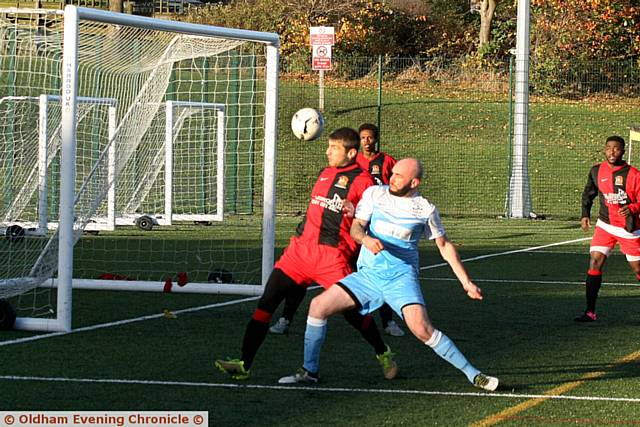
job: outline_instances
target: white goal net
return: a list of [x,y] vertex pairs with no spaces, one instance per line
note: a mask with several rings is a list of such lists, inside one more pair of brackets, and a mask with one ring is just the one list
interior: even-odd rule
[[[3,184],[0,202],[0,227],[6,236],[0,243],[0,298],[15,302],[20,313],[16,326],[22,329],[69,330],[71,326],[71,289],[78,288],[161,290],[170,291],[258,294],[273,264],[275,156],[278,58],[278,35],[165,21],[69,6],[63,11],[4,9],[0,15],[0,175]],[[43,302],[37,300],[43,286],[58,289]]]

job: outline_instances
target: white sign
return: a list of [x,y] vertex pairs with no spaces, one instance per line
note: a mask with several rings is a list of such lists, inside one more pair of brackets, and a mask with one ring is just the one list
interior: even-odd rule
[[332,66],[331,61],[331,45],[317,45],[312,47],[313,52],[312,57],[312,70],[331,70]]
[[331,70],[332,66],[331,62],[332,54],[332,47],[335,42],[335,36],[334,27],[310,27],[310,40],[312,52],[312,70]]
[[335,36],[334,27],[310,27],[310,42],[312,46],[317,45],[331,45],[335,44]]

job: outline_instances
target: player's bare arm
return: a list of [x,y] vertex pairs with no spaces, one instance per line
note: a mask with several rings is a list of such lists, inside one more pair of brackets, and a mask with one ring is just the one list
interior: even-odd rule
[[350,233],[355,242],[364,246],[368,249],[374,254],[378,253],[384,249],[384,246],[381,241],[366,234],[367,226],[368,228],[368,221],[356,218],[353,222],[350,231]]
[[445,235],[434,239],[442,257],[451,267],[454,273],[460,282],[467,295],[472,299],[482,300],[483,298],[481,289],[473,283],[466,270],[460,258],[457,250],[454,244]]
[[581,227],[584,232],[587,232],[590,228],[591,225],[589,217],[585,217],[581,218]]

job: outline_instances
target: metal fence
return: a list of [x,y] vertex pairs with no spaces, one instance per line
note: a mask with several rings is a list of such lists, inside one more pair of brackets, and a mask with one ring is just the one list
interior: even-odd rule
[[[338,57],[334,62],[334,69],[324,74],[324,113],[327,133],[340,126],[358,127],[363,122],[379,124],[381,132],[381,149],[397,158],[415,156],[425,163],[425,177],[422,192],[438,205],[443,215],[492,217],[505,215],[509,184],[512,131],[512,61],[508,59],[498,66],[483,68],[467,66],[464,61],[448,59],[357,57]],[[580,198],[590,166],[602,160],[602,148],[607,135],[618,134],[628,138],[630,124],[640,121],[638,114],[640,99],[637,95],[639,69],[635,60],[622,63],[600,62],[573,64],[531,64],[531,90],[528,127],[528,164],[533,210],[540,218],[578,218]],[[326,138],[313,142],[296,141],[289,130],[289,118],[299,107],[317,107],[320,99],[318,76],[305,61],[288,60],[282,63],[280,97],[280,133],[278,171],[278,212],[287,214],[302,212],[306,209],[308,194],[318,172],[325,164]]]

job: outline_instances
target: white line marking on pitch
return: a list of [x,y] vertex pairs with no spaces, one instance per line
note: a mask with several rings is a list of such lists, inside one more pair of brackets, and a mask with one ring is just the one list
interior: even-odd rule
[[[147,320],[155,319],[164,317],[164,313],[160,313],[158,314],[148,315],[135,318],[84,327],[75,329],[69,332],[58,332],[21,338],[9,341],[0,342],[0,347],[8,345],[15,344],[70,334],[106,328],[114,326],[118,326],[137,322]],[[175,315],[185,313],[194,312],[211,308],[221,307],[255,300],[259,298],[258,296],[241,299],[195,307],[172,311]]]
[[538,398],[564,400],[597,401],[627,402],[640,403],[640,398],[625,398],[594,396],[587,396],[532,394],[471,392],[455,392],[419,390],[383,389],[335,387],[305,387],[293,386],[237,384],[211,383],[180,381],[161,381],[151,380],[117,379],[72,378],[56,377],[15,376],[4,375],[0,376],[0,380],[15,381],[32,381],[107,384],[148,385],[194,387],[246,389],[299,391],[309,391],[333,393],[339,392],[348,393],[368,393],[416,395],[428,395],[474,397],[510,398],[515,399],[534,399]]
[[[84,327],[72,330],[71,332],[57,332],[21,338],[13,340],[0,342],[0,347],[28,342],[75,333],[95,330],[115,326],[119,326],[136,322],[155,319],[163,317],[164,313],[159,313],[135,318]],[[532,247],[498,253],[487,254],[465,259],[461,262],[467,262],[500,256],[532,251],[545,248],[578,242],[590,239],[591,238],[582,238],[573,240]],[[176,314],[192,312],[241,303],[255,300],[260,297],[249,297],[230,301],[175,311],[173,312]],[[420,270],[425,270],[448,265],[447,262],[421,267]]]
[[[591,239],[590,237],[587,238],[583,238],[567,241],[532,247],[502,252],[498,253],[494,253],[463,259],[462,258],[462,262],[467,262],[480,260],[495,257],[514,254],[534,251],[540,249],[557,246],[574,243]],[[420,267],[420,270],[426,270],[449,265],[445,262],[444,262],[440,263],[422,267]]]
[[[546,284],[559,285],[557,284],[566,285],[584,285],[584,281],[551,281],[521,280],[499,279],[473,279],[474,282],[500,283],[519,284]],[[607,286],[636,287],[640,287],[640,283],[625,283],[603,282],[602,285]],[[427,276],[421,276],[420,279],[431,281],[458,281],[458,279],[454,278],[433,277]]]

